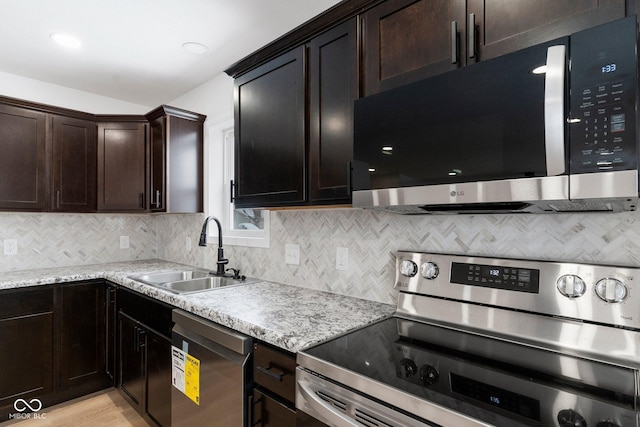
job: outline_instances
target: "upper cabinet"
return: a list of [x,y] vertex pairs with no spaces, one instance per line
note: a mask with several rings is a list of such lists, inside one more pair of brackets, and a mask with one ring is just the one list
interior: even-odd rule
[[309,106],[309,156],[310,202],[314,204],[328,204],[351,203],[349,184],[353,145],[353,101],[358,98],[358,68],[357,27],[356,19],[352,19],[314,38],[308,43],[309,61],[308,84],[310,89]]
[[97,150],[95,132],[95,121],[86,120],[56,115],[52,115],[52,167],[50,211],[75,212],[92,212],[96,210],[96,169],[97,165],[96,156]]
[[235,188],[235,203],[237,207],[250,206],[273,206],[304,203],[306,196],[305,94],[304,71],[304,47],[299,47],[242,76],[235,80],[235,137],[236,143]]
[[348,187],[348,163],[351,158],[353,134],[352,118],[353,100],[357,98],[358,85],[357,72],[357,43],[356,20],[352,19],[314,38],[308,42],[235,79],[235,133],[236,143],[234,197],[236,207],[348,203],[351,199]]
[[98,211],[145,211],[147,198],[146,183],[147,185],[146,156],[148,151],[146,134],[148,125],[145,121],[135,122],[117,121],[105,123],[98,123],[97,148],[98,171],[97,176],[98,195],[97,204]]
[[164,105],[144,116],[124,115],[97,115],[0,96],[0,210],[68,212],[203,212],[203,115]]
[[369,95],[483,60],[492,58],[603,23],[624,17],[626,10],[624,0],[545,0],[533,2],[529,0],[389,0],[363,13],[364,32],[363,47],[363,59],[364,95]]
[[455,69],[466,56],[465,0],[389,0],[367,11],[363,16],[364,37],[363,42],[363,79],[364,95],[368,95],[415,81],[428,76]]
[[203,124],[206,116],[173,107],[162,105],[146,115],[150,125],[150,211],[157,212],[188,213],[203,212]]
[[7,105],[0,105],[0,161],[0,209],[27,211],[44,211],[47,207],[48,190],[46,144],[45,146],[46,117],[45,113]]

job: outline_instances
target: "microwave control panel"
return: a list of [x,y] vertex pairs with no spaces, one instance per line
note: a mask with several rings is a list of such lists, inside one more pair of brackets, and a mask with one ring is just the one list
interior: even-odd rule
[[581,32],[571,37],[571,72],[570,76],[571,96],[569,121],[570,127],[570,148],[571,173],[592,173],[633,169],[637,168],[636,151],[636,126],[635,101],[637,96],[636,37],[636,26],[635,19],[625,19]]

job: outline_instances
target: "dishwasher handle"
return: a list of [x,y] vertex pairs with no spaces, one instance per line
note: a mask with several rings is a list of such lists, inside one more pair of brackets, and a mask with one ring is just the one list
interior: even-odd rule
[[190,331],[235,353],[242,355],[246,355],[250,353],[252,349],[252,339],[247,336],[228,328],[179,309],[172,310],[172,319],[175,324],[174,329],[180,329],[183,331]]

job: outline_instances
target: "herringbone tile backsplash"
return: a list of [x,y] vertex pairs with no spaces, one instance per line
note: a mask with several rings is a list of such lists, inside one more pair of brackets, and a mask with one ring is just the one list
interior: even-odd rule
[[[369,210],[351,209],[276,211],[271,212],[271,248],[267,249],[227,246],[225,254],[230,260],[230,266],[239,266],[244,274],[269,280],[349,295],[394,304],[396,295],[392,288],[394,277],[394,258],[390,253],[400,249],[492,256],[640,266],[640,213],[604,214],[494,215],[402,216]],[[209,268],[215,268],[216,247],[197,247],[197,238],[204,215],[165,216],[159,217],[159,240],[158,251],[161,258],[184,263],[204,265]],[[286,243],[300,244],[301,260],[298,266],[284,264],[284,249]],[[349,248],[348,271],[335,270],[336,247]],[[184,252],[185,238],[192,237],[194,244],[192,252]]]
[[[396,295],[392,289],[394,259],[391,252],[402,249],[465,254],[640,266],[640,213],[602,214],[498,215],[402,216],[375,211],[354,209],[271,211],[271,245],[269,249],[252,248],[226,245],[225,252],[231,267],[238,267],[248,276],[380,301],[394,304]],[[204,214],[156,215],[73,214],[0,213],[0,239],[18,238],[18,255],[3,256],[0,248],[0,271],[89,264],[105,262],[156,258],[215,269],[216,251],[215,245],[203,248],[197,245]],[[300,245],[301,258],[299,266],[284,264],[284,249],[286,242]],[[335,270],[336,247],[349,248],[349,263],[347,272]],[[119,249],[120,235],[129,235],[130,249]],[[192,247],[187,251],[187,239]]]

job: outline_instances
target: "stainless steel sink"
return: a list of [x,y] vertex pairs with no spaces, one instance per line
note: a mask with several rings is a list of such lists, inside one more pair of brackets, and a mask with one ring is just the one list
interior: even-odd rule
[[184,270],[182,271],[175,271],[152,273],[134,276],[130,276],[129,278],[151,285],[164,284],[170,282],[174,282],[188,280],[201,278],[209,276],[209,271],[205,270]]
[[169,291],[181,294],[185,294],[199,292],[216,289],[224,287],[239,285],[254,282],[256,279],[246,279],[243,281],[238,279],[234,279],[230,277],[210,276],[207,277],[167,283],[163,286]]
[[155,287],[179,294],[187,294],[212,290],[224,287],[246,284],[259,281],[253,278],[235,279],[230,276],[217,276],[213,275],[207,270],[194,270],[187,270],[151,273],[129,276],[129,278]]

